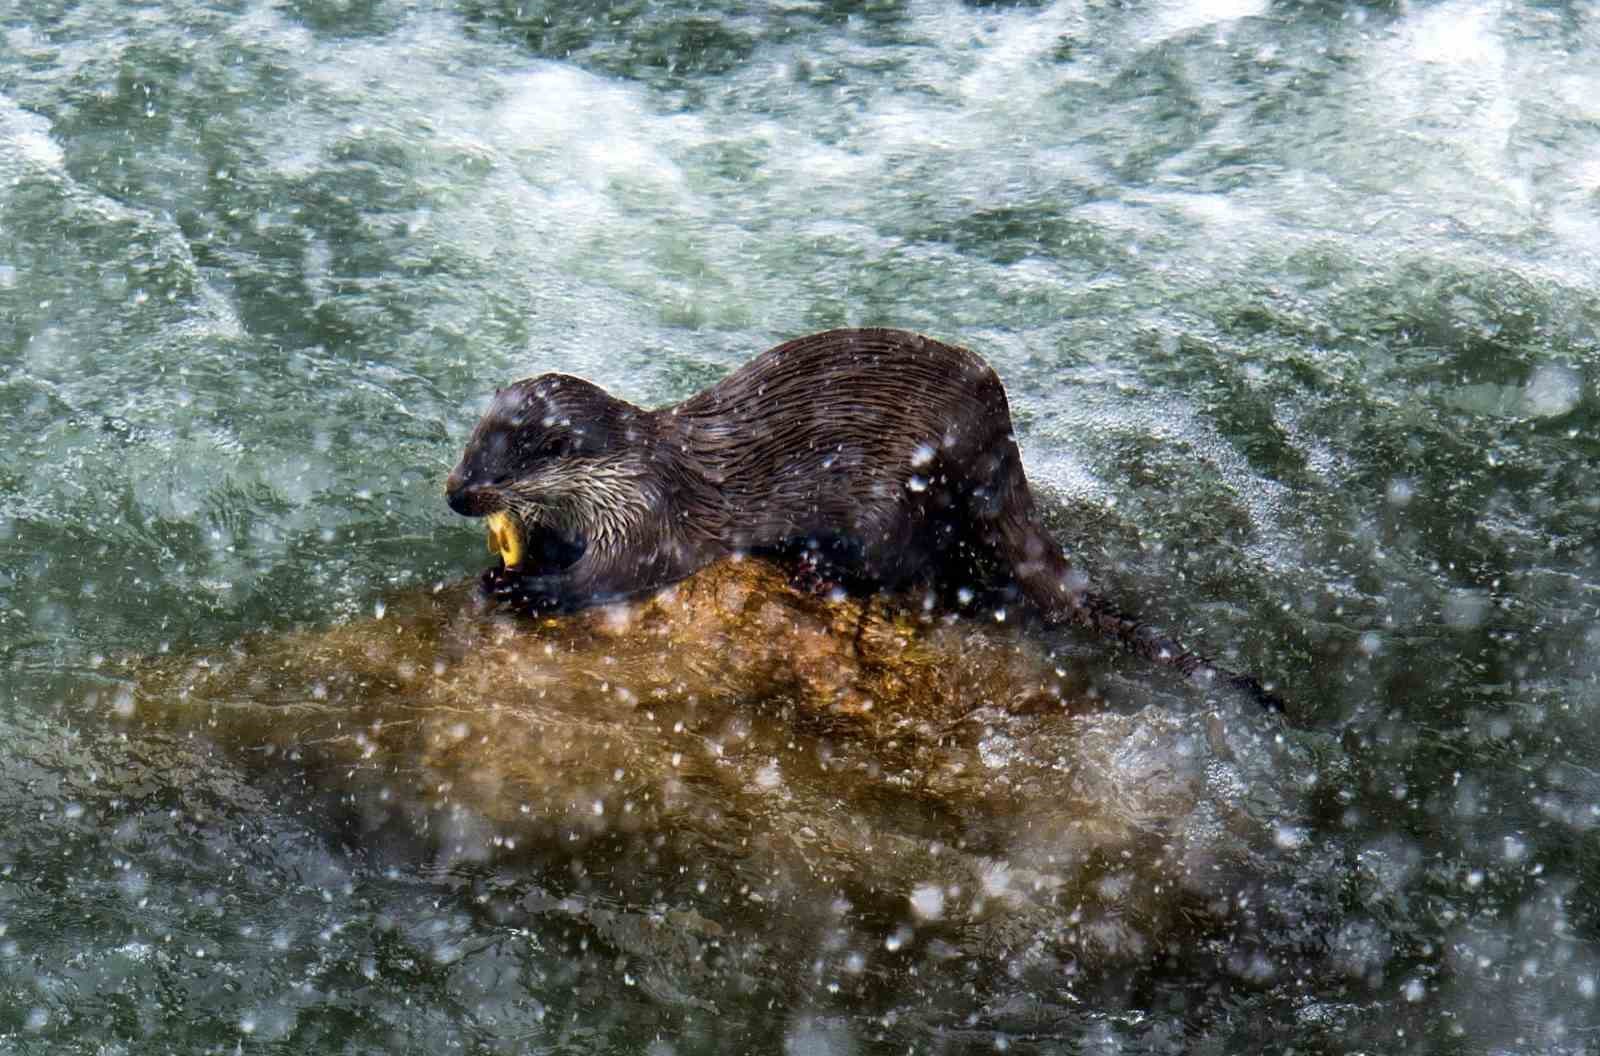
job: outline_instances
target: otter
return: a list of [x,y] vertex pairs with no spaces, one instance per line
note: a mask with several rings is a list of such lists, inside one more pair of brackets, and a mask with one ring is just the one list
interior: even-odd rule
[[895,590],[920,582],[981,582],[997,569],[1049,621],[1083,625],[1201,683],[1230,683],[1277,711],[1283,703],[1255,678],[1229,671],[1118,610],[1089,587],[1044,528],[1025,476],[1003,387],[997,373],[973,351],[894,329],[840,329],[800,338],[770,349],[710,388],[674,406],[644,411],[579,378],[550,372],[498,390],[446,484],[448,505],[460,515],[490,518],[490,544],[502,557],[482,578],[484,592],[526,611],[547,612],[636,597],[676,582],[724,557],[745,554],[802,559],[831,579],[852,587]]

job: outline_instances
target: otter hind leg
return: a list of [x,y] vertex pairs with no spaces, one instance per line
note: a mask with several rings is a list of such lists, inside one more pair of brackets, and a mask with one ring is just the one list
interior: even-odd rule
[[996,555],[1011,580],[1048,620],[1068,619],[1076,597],[1083,592],[1083,583],[1074,584],[1074,574],[1059,545],[1045,531],[1032,498],[1015,443],[1007,437],[990,460],[994,470],[967,492],[967,513],[981,543]]

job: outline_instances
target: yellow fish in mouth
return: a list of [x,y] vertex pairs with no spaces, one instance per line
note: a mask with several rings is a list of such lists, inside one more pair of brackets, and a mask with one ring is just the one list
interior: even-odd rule
[[508,512],[502,510],[486,515],[487,535],[487,543],[489,551],[500,555],[506,568],[513,568],[518,565],[523,555],[523,542],[518,521]]

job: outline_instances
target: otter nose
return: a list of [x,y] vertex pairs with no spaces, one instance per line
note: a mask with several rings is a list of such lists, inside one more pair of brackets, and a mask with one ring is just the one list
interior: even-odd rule
[[447,478],[446,487],[447,503],[454,512],[468,517],[481,516],[489,512],[488,499],[493,487],[470,482],[459,472],[454,472]]

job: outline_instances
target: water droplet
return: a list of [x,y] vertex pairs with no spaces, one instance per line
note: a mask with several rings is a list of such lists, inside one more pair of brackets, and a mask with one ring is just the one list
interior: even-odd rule
[[902,925],[884,939],[884,947],[891,952],[896,952],[912,940],[914,933],[909,926]]
[[921,920],[936,920],[943,916],[945,901],[944,891],[936,884],[920,884],[912,890],[909,900],[913,911]]
[[1488,599],[1481,593],[1468,590],[1459,590],[1452,593],[1445,601],[1442,612],[1443,621],[1449,626],[1457,630],[1471,630],[1480,624],[1488,607]]
[[1564,366],[1546,364],[1536,369],[1530,377],[1523,390],[1523,407],[1526,413],[1535,417],[1558,417],[1572,411],[1582,399],[1583,379],[1578,373]]

